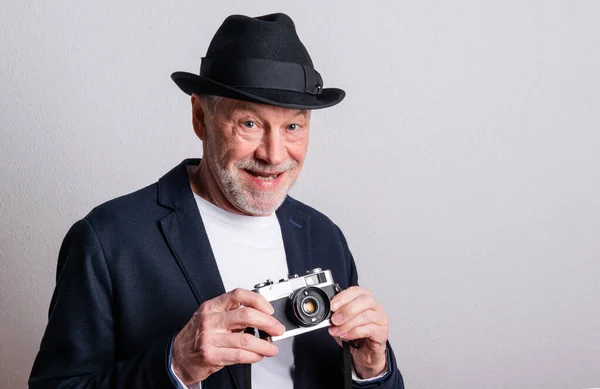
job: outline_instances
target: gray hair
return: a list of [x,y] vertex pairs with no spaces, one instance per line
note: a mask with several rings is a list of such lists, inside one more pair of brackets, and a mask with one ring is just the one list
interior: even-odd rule
[[207,94],[199,94],[200,99],[200,103],[205,111],[206,112],[210,113],[211,116],[214,116],[217,103],[223,98],[220,96],[213,95]]

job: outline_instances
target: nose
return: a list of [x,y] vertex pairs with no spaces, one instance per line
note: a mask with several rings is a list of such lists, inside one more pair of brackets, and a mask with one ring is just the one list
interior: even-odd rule
[[276,130],[265,131],[265,132],[260,145],[256,150],[255,154],[257,158],[271,165],[278,165],[284,162],[288,156],[285,140],[280,132]]

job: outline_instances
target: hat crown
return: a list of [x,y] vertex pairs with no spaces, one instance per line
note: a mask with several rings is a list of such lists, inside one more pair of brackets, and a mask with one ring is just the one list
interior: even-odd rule
[[263,59],[284,62],[288,62],[312,66],[312,61],[305,47],[300,40],[296,32],[295,25],[290,17],[282,13],[277,13],[253,18],[242,15],[233,15],[226,18],[213,37],[207,51],[206,58],[239,60],[252,59]]
[[333,106],[343,100],[346,92],[337,88],[325,88],[320,74],[313,66],[310,56],[297,35],[294,23],[290,17],[281,13],[277,13],[252,18],[244,15],[234,15],[227,17],[218,29],[210,42],[206,55],[201,60],[199,74],[178,71],[171,75],[174,82],[187,94],[206,94],[294,109],[318,109]]

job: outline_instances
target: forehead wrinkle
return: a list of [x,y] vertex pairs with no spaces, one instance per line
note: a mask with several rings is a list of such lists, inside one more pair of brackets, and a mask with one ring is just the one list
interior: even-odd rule
[[254,106],[246,102],[240,101],[242,102],[238,102],[231,105],[231,109],[230,113],[232,114],[236,111],[245,111],[253,113],[257,115],[260,113],[258,109]]
[[[286,112],[291,110],[291,109],[264,104],[256,103],[254,104],[244,101],[239,100],[235,102],[228,107],[228,113],[230,116],[234,114],[235,111],[244,111],[252,113],[260,117],[266,114],[259,108],[262,106],[271,107],[272,110],[276,110],[282,112]],[[293,115],[292,117],[302,116],[307,119],[310,117],[310,110],[302,110],[298,109]]]

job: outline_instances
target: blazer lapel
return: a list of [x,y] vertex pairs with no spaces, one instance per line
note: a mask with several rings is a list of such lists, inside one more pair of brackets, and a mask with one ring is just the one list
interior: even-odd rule
[[188,165],[197,164],[201,161],[197,160],[186,160],[161,178],[158,184],[159,204],[172,208],[173,212],[160,221],[160,226],[177,262],[185,276],[199,304],[225,293],[224,286],[195,200],[189,184],[187,169]]
[[[304,275],[306,271],[314,268],[315,264],[312,257],[311,242],[311,218],[296,209],[293,205],[294,200],[288,197],[276,213],[281,227],[282,234],[288,267],[291,276],[293,274]],[[302,357],[302,355],[297,355],[296,348],[296,339],[293,340],[293,351],[295,360],[295,367],[293,375],[294,384],[294,388],[306,388],[313,387],[308,376],[297,367],[304,365],[297,359]]]
[[288,268],[290,275],[295,274],[302,275],[308,270],[314,268],[313,264],[310,237],[311,220],[310,217],[302,213],[293,207],[293,199],[288,197],[276,212],[277,217],[280,224]]

